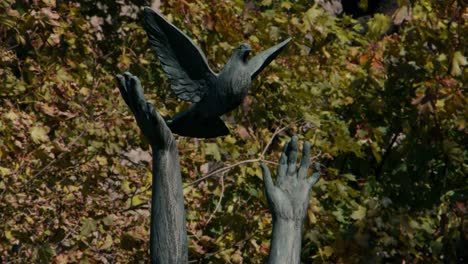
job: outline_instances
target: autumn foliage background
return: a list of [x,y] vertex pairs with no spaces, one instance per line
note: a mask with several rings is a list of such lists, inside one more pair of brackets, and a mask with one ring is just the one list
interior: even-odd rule
[[[232,132],[229,136],[207,140],[178,138],[183,178],[191,263],[262,263],[268,253],[271,227],[258,158],[276,162],[282,145],[294,133],[313,144],[314,155],[323,165],[323,176],[313,190],[303,237],[302,262],[307,263],[460,263],[467,261],[467,127],[468,105],[466,95],[467,9],[462,0],[426,0],[400,1],[391,13],[375,13],[359,18],[345,13],[335,16],[309,1],[235,1],[162,1],[160,8],[166,17],[190,36],[202,48],[213,68],[219,71],[240,41],[251,43],[256,53],[288,37],[294,38],[286,51],[259,76],[242,106],[225,117]],[[0,263],[147,263],[149,246],[150,150],[116,87],[114,76],[127,70],[141,78],[147,96],[163,116],[171,116],[188,105],[175,99],[142,30],[140,14],[149,1],[126,0],[114,1],[3,0],[0,6]],[[214,170],[236,164],[201,181],[195,181]],[[364,11],[368,1],[361,1],[361,7]],[[274,132],[286,127],[275,137]]]

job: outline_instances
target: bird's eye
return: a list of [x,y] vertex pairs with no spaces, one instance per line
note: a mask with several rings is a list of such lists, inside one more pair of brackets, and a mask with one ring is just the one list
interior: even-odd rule
[[244,51],[242,58],[244,62],[246,62],[248,58],[249,52],[248,51]]

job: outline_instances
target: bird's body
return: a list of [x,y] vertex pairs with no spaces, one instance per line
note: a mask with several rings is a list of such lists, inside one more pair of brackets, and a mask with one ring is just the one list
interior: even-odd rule
[[[229,131],[220,118],[220,116],[233,110],[240,105],[247,94],[251,83],[250,75],[246,70],[230,67],[221,72],[217,78],[212,80],[213,83],[207,85],[208,89],[200,101],[195,103],[187,110],[177,114],[168,121],[168,125],[174,133],[181,135],[187,135],[189,132],[192,137],[214,137],[227,134]],[[245,66],[239,66],[245,68]]]
[[289,41],[289,39],[263,52],[250,60],[246,60],[252,48],[247,44],[241,44],[234,52],[232,56],[219,74],[214,73],[209,67],[205,57],[199,48],[183,33],[161,16],[149,8],[145,8],[144,14],[145,30],[147,31],[151,46],[155,49],[161,62],[161,66],[171,82],[171,88],[179,98],[194,102],[189,109],[174,116],[167,123],[172,132],[184,136],[204,138],[216,137],[228,134],[229,130],[219,116],[231,111],[240,105],[247,94],[253,78],[276,57]]
[[196,103],[197,107],[196,108],[205,113],[211,116],[215,115],[219,116],[231,111],[241,104],[248,92],[251,82],[250,72],[248,70],[247,66],[241,61],[234,61],[236,62],[226,64],[226,66],[215,80],[213,85],[209,85],[205,95],[200,102]]

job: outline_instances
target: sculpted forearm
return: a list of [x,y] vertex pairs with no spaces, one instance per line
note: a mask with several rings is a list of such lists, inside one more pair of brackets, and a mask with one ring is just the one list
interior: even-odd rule
[[131,110],[141,130],[151,145],[153,154],[153,166],[150,234],[150,254],[152,264],[159,263],[169,263],[180,264],[188,262],[188,248],[186,232],[186,221],[180,169],[177,146],[172,134],[162,117],[156,112],[152,104],[146,101],[139,79],[127,72],[123,75],[117,75],[118,85],[123,98]]
[[151,217],[151,232],[155,234],[151,236],[151,259],[156,263],[187,263],[187,242],[185,222],[185,213],[183,201],[182,185],[180,171],[179,162],[176,148],[161,151],[153,148],[153,176]]
[[300,263],[301,246],[302,230],[302,222],[291,220],[277,219],[273,221],[273,226],[271,242],[270,253],[268,259],[268,264],[274,264],[287,263],[296,264]]

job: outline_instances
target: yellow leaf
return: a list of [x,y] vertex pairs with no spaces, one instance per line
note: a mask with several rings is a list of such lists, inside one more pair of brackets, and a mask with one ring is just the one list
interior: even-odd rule
[[230,213],[232,213],[234,208],[233,205],[229,205],[227,208],[227,212]]
[[84,96],[89,96],[91,92],[92,91],[88,88],[84,87],[80,89],[79,92],[81,94]]
[[313,224],[317,223],[317,217],[316,219],[314,212],[313,214],[312,210],[308,210],[308,218],[310,223]]
[[253,35],[252,34],[249,38],[249,42],[258,43],[261,41],[258,39],[259,38]]
[[46,114],[50,116],[54,116],[57,115],[58,111],[58,109],[56,107],[48,105],[49,104],[43,103],[38,103],[37,106]]
[[436,107],[440,109],[444,108],[445,104],[445,101],[443,100],[437,100],[436,103]]
[[122,180],[121,186],[123,191],[128,194],[131,193],[133,188],[130,187],[130,182],[126,180],[124,180],[123,182]]
[[379,147],[376,142],[373,142],[370,144],[371,146],[372,153],[374,157],[378,162],[380,162],[382,158],[379,152]]
[[97,156],[96,159],[99,164],[99,165],[103,166],[107,166],[108,163],[106,157],[102,156]]
[[6,114],[4,116],[14,122],[18,119],[18,115],[15,112],[11,111]]
[[11,233],[11,231],[5,231],[5,236],[7,240],[11,240],[13,237]]
[[466,120],[463,118],[461,118],[457,120],[456,123],[459,130],[461,130],[465,129],[466,125]]
[[287,1],[284,1],[281,3],[281,7],[286,9],[289,10],[292,6],[291,2]]
[[224,138],[225,142],[231,144],[235,144],[236,140],[235,138],[230,135],[229,135]]
[[101,244],[100,249],[104,250],[108,249],[112,246],[113,242],[113,240],[111,236],[112,235],[107,234],[106,238],[102,245]]
[[462,66],[465,66],[467,63],[466,57],[459,51],[458,51],[454,53],[452,62],[451,75],[456,76],[457,76],[461,75],[462,71]]
[[330,257],[333,253],[333,248],[329,246],[326,246],[321,249],[320,250],[321,255],[324,255],[326,257]]
[[5,176],[11,174],[11,170],[7,168],[3,167],[0,166],[0,174],[1,176]]
[[239,252],[241,251],[236,251],[231,257],[232,264],[233,263],[243,263],[243,260],[242,253]]
[[134,196],[133,198],[132,196],[131,203],[134,207],[135,206],[145,203],[145,201],[141,200],[138,196]]
[[49,138],[47,134],[49,132],[49,128],[48,127],[36,126],[34,128],[33,126],[30,130],[31,140],[32,138],[33,142],[37,143],[49,141]]
[[366,208],[362,206],[358,205],[358,208],[355,210],[353,212],[350,217],[355,220],[359,220],[363,219],[366,215]]

